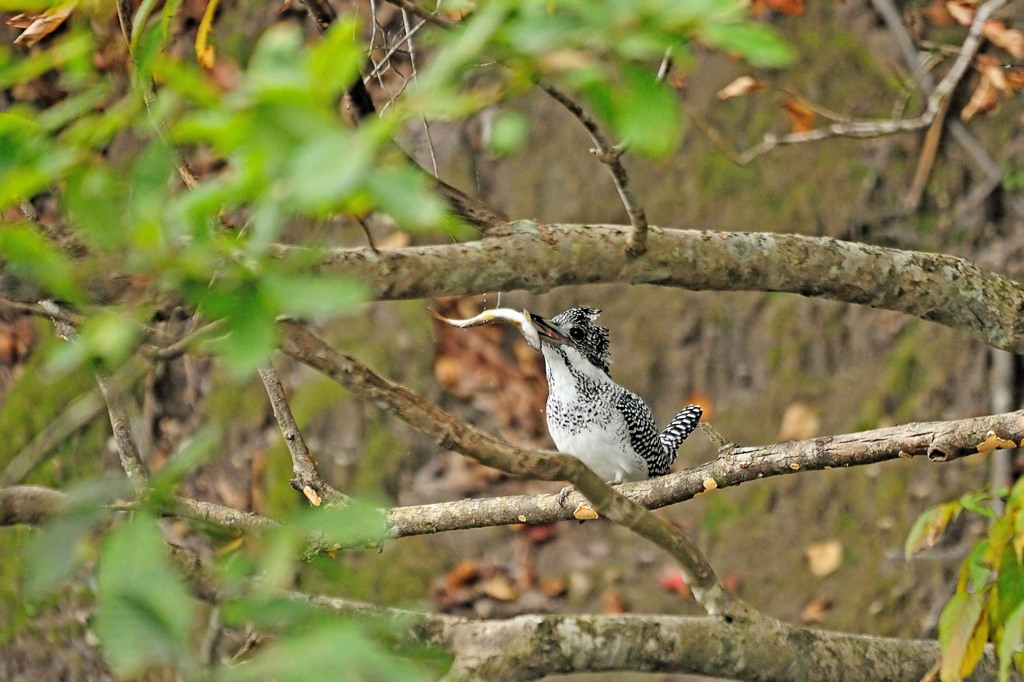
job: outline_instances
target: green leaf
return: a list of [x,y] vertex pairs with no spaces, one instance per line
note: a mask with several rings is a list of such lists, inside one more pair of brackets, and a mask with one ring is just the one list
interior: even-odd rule
[[73,265],[64,253],[52,247],[46,239],[32,228],[17,224],[3,226],[0,230],[0,258],[5,259],[8,272],[34,282],[59,299],[74,303],[82,301],[84,297],[76,282]]
[[97,495],[94,486],[85,490],[71,491],[67,494],[71,500],[63,514],[46,523],[27,543],[22,550],[22,557],[25,562],[24,585],[27,598],[33,600],[46,596],[72,576],[87,554],[85,542],[94,529],[107,519],[108,514]]
[[179,662],[185,654],[194,608],[189,594],[179,577],[171,568],[165,555],[166,546],[154,520],[145,514],[137,512],[133,519],[110,532],[103,545],[97,582],[99,611],[96,621],[96,630],[104,656],[118,674],[127,677],[138,676],[152,666]]
[[316,679],[337,679],[341,673],[344,679],[410,682],[429,679],[425,673],[387,651],[378,643],[363,634],[356,624],[344,621],[320,619],[315,626],[279,639],[274,643],[262,648],[251,660],[222,670],[216,678],[219,682],[235,682],[273,680],[280,682],[303,682]]
[[349,134],[338,130],[322,132],[311,138],[292,154],[286,171],[291,197],[300,210],[315,211],[324,211],[340,206],[363,181],[372,163],[377,148],[367,136]]
[[320,534],[330,542],[336,543],[342,547],[350,547],[370,543],[379,543],[385,541],[387,534],[387,525],[386,520],[379,506],[361,502],[352,501],[345,506],[324,506],[305,509],[299,517],[299,527],[309,532]]
[[301,56],[304,40],[303,36],[297,25],[289,23],[279,23],[266,30],[257,43],[246,74],[245,87],[252,92],[291,92],[308,87],[310,82],[307,72],[303,69]]
[[991,496],[987,491],[982,491],[964,494],[959,501],[964,508],[968,510],[991,519],[995,519],[997,514],[989,507],[986,506],[982,503],[989,500]]
[[654,73],[649,70],[626,66],[625,71],[627,89],[619,99],[615,121],[616,131],[621,141],[639,153],[656,158],[663,158],[675,150],[680,138],[681,119],[680,110],[675,94],[665,83],[657,81]]
[[429,189],[426,176],[419,170],[407,166],[376,171],[367,178],[367,186],[378,209],[393,217],[401,229],[412,230],[435,228],[442,224],[447,215],[446,205],[438,196]]
[[127,179],[124,174],[118,174],[111,168],[98,164],[88,164],[69,175],[64,196],[69,215],[74,222],[87,236],[90,242],[106,249],[114,249],[124,245],[126,238],[126,222],[128,195]]
[[207,425],[186,442],[173,456],[169,458],[157,474],[151,478],[151,496],[155,498],[168,497],[180,481],[211,459],[217,450],[221,436],[221,429],[216,425]]
[[280,311],[302,317],[307,316],[314,317],[349,312],[368,299],[368,292],[365,285],[352,279],[328,275],[289,274],[272,271],[267,271],[262,282],[268,296],[271,297]]
[[975,544],[961,565],[956,592],[966,592],[969,586],[976,591],[987,585],[992,574],[992,570],[986,562],[985,558],[991,542],[985,538]]
[[996,643],[996,651],[999,663],[999,682],[1006,682],[1009,678],[1010,667],[1013,663],[1014,655],[1024,642],[1024,603],[1020,603],[1009,615],[1004,622],[1005,627],[1002,631]]
[[788,66],[794,61],[795,55],[791,48],[768,26],[755,23],[724,23],[708,22],[701,29],[701,36],[710,45],[727,52],[737,53],[755,66],[769,68],[776,68]]
[[530,129],[529,122],[519,111],[504,111],[494,118],[487,142],[488,151],[492,154],[500,157],[509,155],[518,151],[527,141]]
[[907,538],[905,545],[905,555],[907,559],[918,552],[933,546],[950,522],[958,517],[962,510],[959,501],[955,501],[932,507],[924,511],[916,520]]
[[205,311],[212,319],[225,317],[228,334],[210,343],[233,376],[237,378],[244,378],[269,359],[277,345],[278,331],[275,319],[277,312],[260,289],[256,289],[251,282],[230,290],[225,289],[222,281],[219,286],[209,291],[202,304]]
[[[978,634],[982,629],[987,639],[988,619],[983,617],[986,596],[982,593],[961,593],[955,595],[944,608],[939,621],[939,639],[942,656],[940,675],[941,682],[953,682],[961,679],[973,669],[982,654],[978,649]],[[985,642],[982,638],[982,650]]]
[[361,28],[355,15],[348,15],[333,23],[324,35],[323,40],[310,51],[308,59],[308,68],[312,83],[317,83],[317,89],[330,99],[345,91],[359,77],[364,51],[358,40],[359,32]]

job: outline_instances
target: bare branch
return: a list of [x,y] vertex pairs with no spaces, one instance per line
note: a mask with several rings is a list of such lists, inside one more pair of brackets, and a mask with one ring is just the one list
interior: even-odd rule
[[303,439],[296,423],[279,377],[273,365],[258,369],[259,373],[267,392],[275,416],[290,454],[295,478],[291,480],[292,487],[303,493],[313,506],[319,506],[325,498],[328,502],[341,503],[347,501],[346,497],[335,489],[323,479]]
[[458,26],[459,24],[440,15],[430,11],[410,0],[385,0],[404,11],[414,15],[432,24],[447,28],[452,28]]
[[[466,243],[390,249],[377,254],[366,248],[332,250],[323,255],[319,270],[343,273],[366,282],[374,299],[385,300],[473,294],[524,289],[535,293],[566,285],[617,282],[680,287],[691,290],[788,292],[897,311],[971,333],[992,347],[1024,353],[1024,285],[955,256],[892,249],[819,237],[777,233],[752,233],[649,229],[649,249],[639,258],[629,259],[619,247],[629,228],[606,225],[543,225],[521,220],[502,230],[505,236]],[[276,254],[307,253],[297,247],[277,247]]]
[[[871,0],[872,5],[881,17],[893,35],[905,61],[912,73],[912,77],[927,98],[935,89],[934,79],[927,70],[903,22],[902,17],[892,0]],[[968,154],[979,168],[990,178],[998,178],[1002,175],[999,166],[984,149],[977,140],[959,120],[954,118],[948,122],[948,127],[953,137]]]
[[630,185],[628,175],[621,161],[624,149],[612,143],[594,119],[575,101],[565,93],[551,85],[542,83],[539,87],[577,118],[590,135],[595,145],[594,154],[608,169],[630,220],[632,229],[627,240],[627,253],[632,259],[641,255],[647,250],[647,236],[648,224],[645,211],[635,196]]
[[[924,455],[933,461],[945,462],[1008,445],[999,441],[1024,442],[1024,410],[1002,414],[944,422],[922,422],[868,431],[760,446],[727,446],[728,455],[664,477],[617,486],[615,490],[649,510],[680,503],[704,493],[770,477],[817,470],[844,468]],[[573,519],[573,508],[586,500],[579,492],[570,493],[565,507],[559,505],[554,494],[526,495],[465,499],[448,502],[382,509],[392,538],[519,523],[544,523]],[[178,496],[166,513],[207,523],[238,533],[258,533],[278,525],[277,521],[264,516],[205,501]],[[352,538],[353,545],[363,546],[373,538]]]
[[835,124],[822,128],[779,136],[774,134],[765,134],[761,142],[738,156],[738,163],[744,165],[779,146],[817,141],[833,137],[871,138],[902,132],[916,131],[930,126],[942,109],[943,101],[949,97],[966,72],[983,41],[982,28],[990,16],[1007,4],[1008,0],[990,0],[979,7],[957,58],[947,74],[939,83],[929,97],[924,112],[913,119],[900,119],[857,121]]
[[145,345],[140,349],[143,356],[150,360],[159,361],[167,361],[175,359],[189,353],[201,342],[221,331],[224,326],[224,320],[216,320],[197,328],[166,345],[150,347]]
[[64,493],[48,488],[37,486],[12,486],[0,488],[0,526],[19,525],[17,524],[37,525],[62,512],[67,506],[67,497]]
[[115,443],[122,466],[136,494],[141,494],[148,486],[148,476],[131,430],[129,417],[120,388],[109,374],[101,371],[96,373],[96,379],[103,397],[107,405]]
[[[1003,414],[952,421],[915,423],[876,430],[761,446],[730,446],[728,455],[670,475],[616,486],[618,492],[646,508],[653,509],[675,504],[712,491],[770,477],[808,471],[843,468],[926,455],[931,461],[944,462],[979,453],[979,448],[1010,447],[989,438],[991,433],[1000,441],[1024,442],[1024,410]],[[566,509],[558,505],[555,495],[530,495],[458,500],[450,502],[393,508],[387,511],[390,534],[395,537],[516,523],[546,523],[573,518],[571,510],[584,499],[576,492],[567,497]]]

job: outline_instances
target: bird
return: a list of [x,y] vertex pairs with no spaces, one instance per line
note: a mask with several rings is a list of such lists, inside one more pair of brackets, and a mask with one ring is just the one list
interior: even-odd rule
[[[651,409],[638,395],[616,383],[609,373],[609,331],[595,323],[601,310],[585,307],[572,307],[549,320],[533,313],[529,314],[540,340],[539,349],[543,354],[549,391],[546,406],[546,420],[549,432],[558,451],[577,457],[606,482],[619,483],[642,480],[667,474],[676,458],[678,448],[697,426],[702,415],[700,406],[691,404],[678,413],[659,434]],[[564,502],[566,489],[560,495],[560,502]]]

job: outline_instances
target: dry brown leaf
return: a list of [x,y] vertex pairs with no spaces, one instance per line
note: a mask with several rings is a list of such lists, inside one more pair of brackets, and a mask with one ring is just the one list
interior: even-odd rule
[[1017,59],[1024,59],[1024,33],[1016,29],[1009,29],[1004,22],[997,20],[989,20],[984,23],[982,30],[982,34],[990,41],[997,46],[1009,53]]
[[924,14],[930,24],[937,27],[943,27],[951,25],[954,20],[949,11],[944,0],[935,0],[924,10]]
[[806,132],[812,129],[816,114],[805,103],[798,99],[793,97],[783,97],[779,103],[784,110],[790,122],[792,130],[794,133]]
[[539,590],[545,595],[552,598],[563,596],[567,591],[567,582],[564,577],[556,576],[551,576],[541,580],[539,584]]
[[832,607],[832,600],[821,598],[814,598],[808,601],[801,613],[800,620],[806,624],[819,624],[823,622],[825,617]]
[[968,121],[976,115],[985,113],[992,110],[997,106],[999,99],[999,91],[989,78],[983,74],[968,103],[960,112],[960,116],[963,121]]
[[478,562],[470,559],[461,561],[445,574],[445,583],[446,589],[450,592],[479,579],[481,574],[481,568]]
[[716,93],[716,97],[720,100],[726,100],[731,98],[743,96],[753,92],[764,90],[765,86],[760,82],[751,76],[745,75],[737,78]]
[[1012,440],[1002,439],[993,432],[989,431],[985,441],[978,445],[978,453],[984,453],[991,452],[1000,449],[1014,448],[1018,445]]
[[516,586],[510,577],[503,573],[498,573],[493,576],[481,582],[479,586],[483,594],[499,601],[514,601],[519,598],[519,592]]
[[817,577],[825,577],[832,574],[841,567],[843,559],[843,545],[838,539],[810,544],[805,551],[811,573]]
[[768,8],[787,16],[800,16],[804,14],[804,5],[803,0],[765,0],[765,3]]
[[[502,437],[524,447],[549,447],[543,409],[547,398],[542,355],[525,346],[518,330],[495,325],[460,329],[438,322],[435,326],[435,376],[446,391],[455,397],[471,401],[473,406],[492,417]],[[460,319],[474,317],[481,309],[481,298],[443,298],[435,301],[433,308],[443,317]]]
[[973,21],[977,8],[976,3],[959,0],[951,0],[946,3],[947,10],[952,18],[958,23],[964,26],[970,26]]
[[821,427],[820,418],[816,409],[805,403],[799,401],[790,404],[786,409],[783,415],[778,436],[778,441],[804,440],[815,437],[820,433]]
[[18,14],[6,21],[7,25],[17,28],[24,28],[23,32],[13,41],[15,45],[32,46],[53,32],[65,22],[73,10],[78,1],[67,3],[38,14]]
[[1024,67],[1012,67],[1006,71],[1005,75],[1007,83],[1011,90],[1017,91],[1024,90]]
[[685,74],[679,71],[673,70],[668,76],[666,80],[667,84],[674,89],[681,90],[688,86],[688,80]]
[[619,591],[610,588],[602,594],[602,609],[604,614],[619,614],[626,613],[628,609],[625,600]]
[[976,59],[976,65],[983,75],[990,80],[997,90],[1007,94],[1011,94],[1011,89],[1008,84],[1004,70],[999,60],[992,56],[988,55],[978,55]]
[[533,544],[542,544],[550,541],[557,537],[558,532],[556,523],[529,524],[524,524],[511,525],[513,531]]

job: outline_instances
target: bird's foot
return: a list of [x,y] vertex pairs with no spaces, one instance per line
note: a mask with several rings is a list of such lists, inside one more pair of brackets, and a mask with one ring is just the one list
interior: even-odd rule
[[557,493],[556,500],[557,504],[561,507],[565,508],[565,503],[567,498],[570,493],[575,491],[575,487],[571,485],[563,488]]

